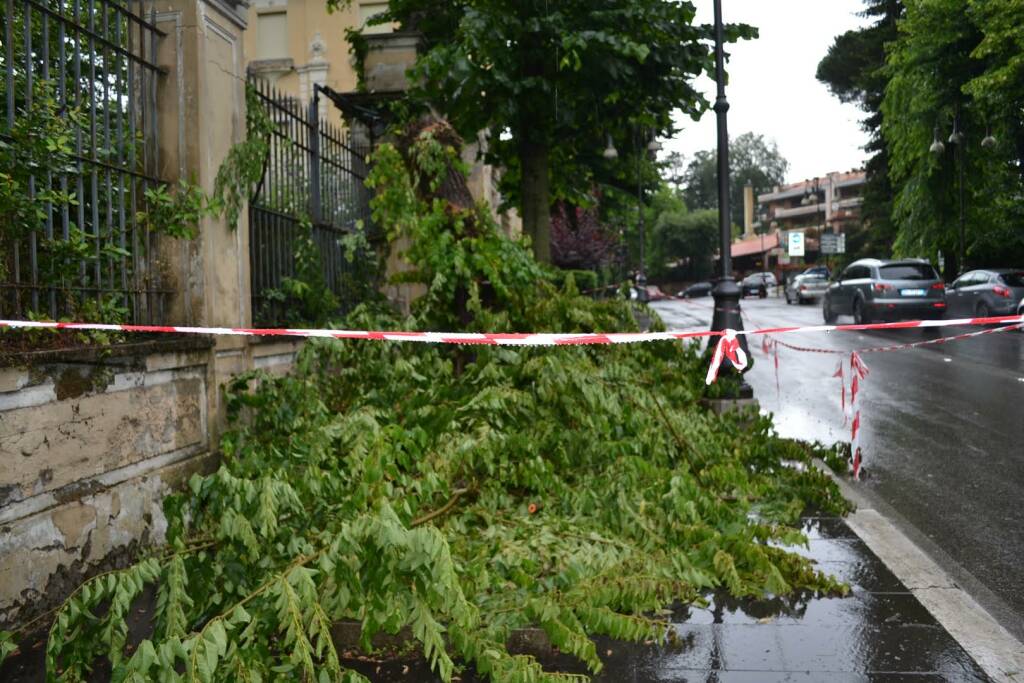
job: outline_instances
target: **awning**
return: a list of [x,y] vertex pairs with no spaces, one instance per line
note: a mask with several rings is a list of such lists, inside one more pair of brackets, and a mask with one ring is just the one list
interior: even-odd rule
[[747,239],[736,242],[731,245],[731,254],[732,258],[764,253],[779,246],[779,232],[777,231],[770,234]]

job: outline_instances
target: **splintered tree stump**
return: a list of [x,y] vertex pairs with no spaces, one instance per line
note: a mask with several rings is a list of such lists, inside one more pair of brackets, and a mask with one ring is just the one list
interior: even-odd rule
[[464,175],[458,168],[450,163],[443,180],[436,190],[431,188],[409,153],[416,139],[424,133],[430,133],[442,146],[454,148],[457,154],[462,149],[464,141],[447,121],[431,116],[426,116],[412,124],[397,140],[397,146],[411,172],[416,184],[416,190],[420,198],[425,200],[444,199],[454,210],[461,211],[471,210],[476,204]]

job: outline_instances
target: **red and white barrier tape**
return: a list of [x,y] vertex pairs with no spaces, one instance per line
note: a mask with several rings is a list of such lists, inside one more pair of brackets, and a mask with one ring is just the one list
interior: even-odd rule
[[716,346],[706,378],[706,384],[710,385],[716,381],[723,361],[727,359],[737,371],[743,371],[748,366],[748,360],[745,352],[742,348],[734,330],[725,330]]
[[[719,336],[705,382],[709,385],[716,380],[721,366],[726,360],[739,370],[747,368],[748,360],[738,340],[739,335],[763,335],[763,352],[774,355],[776,386],[779,392],[779,346],[802,352],[846,355],[847,351],[797,346],[775,339],[774,335],[788,333],[878,330],[958,326],[1003,325],[1007,326],[947,337],[903,344],[867,348],[853,351],[850,355],[853,473],[859,479],[862,457],[859,441],[861,418],[856,402],[860,381],[866,378],[868,371],[859,354],[907,349],[1002,332],[1024,326],[1024,316],[998,316],[949,320],[922,320],[886,323],[756,328],[742,331],[728,329],[723,331],[619,333],[464,333],[388,331],[357,331],[322,329],[293,329],[166,326],[11,320],[0,320],[0,328],[27,329],[86,330],[139,333],[177,333],[206,335],[312,337],[451,344],[527,346],[589,345],[618,344],[687,339]],[[841,380],[844,423],[846,419],[846,387],[842,360],[834,376]]]
[[[863,430],[862,414],[857,405],[857,398],[860,388],[860,384],[868,375],[868,369],[860,354],[899,351],[1005,332],[1016,329],[1024,329],[1024,318],[1013,324],[1000,327],[933,339],[900,344],[861,348],[850,352],[841,350],[798,346],[781,341],[768,334],[764,335],[762,349],[766,356],[773,355],[774,359],[777,391],[779,393],[779,347],[801,352],[845,355],[849,352],[850,384],[850,409],[852,413],[851,434],[852,473],[855,480],[859,480],[863,461],[863,450],[860,444],[860,436]],[[845,426],[849,420],[846,408],[846,388],[844,359],[841,359],[833,376],[841,381],[841,405]]]
[[924,320],[887,323],[781,327],[772,327],[748,330],[704,331],[677,331],[634,333],[489,333],[390,331],[358,331],[323,329],[256,328],[168,326],[9,320],[0,320],[0,328],[77,330],[89,330],[140,333],[175,333],[208,335],[314,337],[431,343],[524,346],[591,345],[619,344],[699,338],[792,333],[902,329],[920,327],[972,326],[997,324],[1024,325],[1024,316],[1006,316],[949,320]]

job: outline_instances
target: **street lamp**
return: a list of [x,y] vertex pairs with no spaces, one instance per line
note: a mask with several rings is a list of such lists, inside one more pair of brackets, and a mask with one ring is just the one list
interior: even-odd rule
[[619,155],[618,151],[614,145],[613,139],[609,133],[607,136],[607,144],[602,154],[603,158],[608,160],[612,160],[617,159]]
[[637,132],[637,195],[638,217],[639,247],[639,267],[635,283],[639,292],[641,300],[645,301],[647,296],[646,285],[645,254],[646,248],[644,205],[643,200],[642,163],[644,154],[655,156],[662,147],[653,133],[640,128]]
[[[948,139],[949,143],[953,146],[958,168],[959,238],[957,267],[959,275],[965,271],[965,242],[965,166],[964,159],[966,151],[966,137],[963,132],[959,106],[957,106],[954,116],[953,130]],[[939,137],[939,127],[935,126],[933,134],[933,142],[929,148],[930,152],[938,156],[942,155],[945,151],[945,147]],[[997,143],[996,139],[989,130],[981,142],[981,146],[986,149],[992,149]]]
[[[712,292],[715,303],[711,331],[721,332],[727,329],[742,330],[740,302],[741,290],[733,279],[731,256],[731,228],[729,198],[729,173],[727,115],[729,106],[725,93],[724,60],[724,31],[722,17],[721,0],[714,0],[715,60],[715,76],[717,84],[717,95],[714,107],[717,116],[718,200],[721,275]],[[753,398],[753,392],[749,385],[742,381],[737,395],[732,398]],[[745,335],[738,335],[739,342],[744,351],[749,354]],[[725,359],[722,370],[726,372],[733,371],[733,366]]]

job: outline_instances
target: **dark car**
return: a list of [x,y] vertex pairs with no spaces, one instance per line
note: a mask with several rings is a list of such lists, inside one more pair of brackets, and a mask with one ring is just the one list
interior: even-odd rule
[[858,325],[878,320],[891,321],[913,319],[934,319],[943,317],[946,309],[945,285],[929,262],[916,259],[898,260],[861,259],[849,265],[828,288],[823,299],[823,315],[827,324],[834,323],[838,315],[852,315]]
[[1019,304],[1024,298],[1024,270],[1004,269],[973,270],[960,276],[948,289],[946,297],[948,314],[953,317],[981,317],[1013,315]]
[[712,286],[711,282],[699,282],[690,285],[684,289],[680,291],[678,296],[682,298],[697,298],[709,296],[711,294]]
[[742,280],[741,285],[741,297],[758,296],[762,298],[766,297],[769,289],[774,289],[777,285],[777,281],[774,274],[769,272],[761,272],[749,275]]

